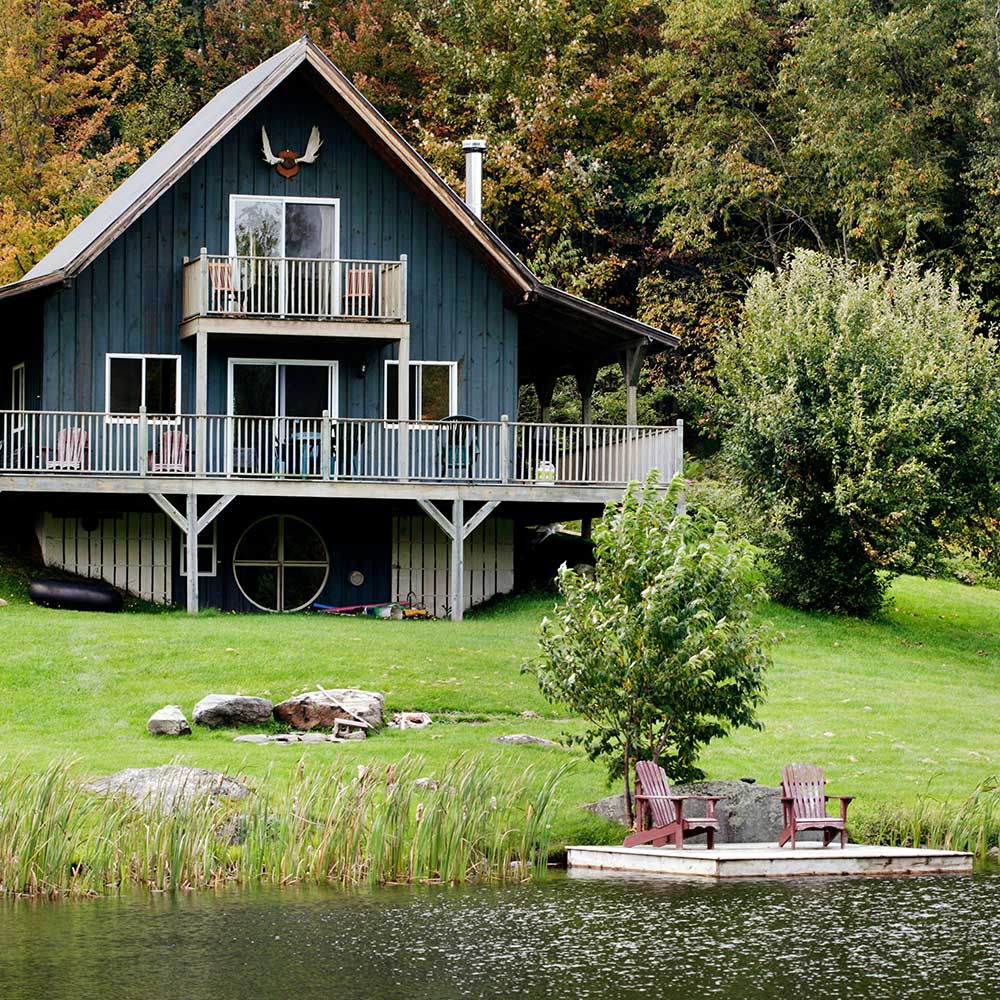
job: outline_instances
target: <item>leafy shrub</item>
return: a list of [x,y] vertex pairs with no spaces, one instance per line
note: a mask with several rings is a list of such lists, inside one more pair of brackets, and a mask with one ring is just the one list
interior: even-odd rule
[[878,611],[893,574],[935,572],[943,557],[943,543],[961,542],[976,555],[995,554],[996,511],[1000,502],[1000,367],[994,342],[975,335],[976,310],[936,273],[923,273],[908,263],[868,270],[804,250],[794,255],[779,274],[758,274],[746,297],[743,325],[725,336],[719,350],[720,413],[726,426],[724,452],[747,494],[767,513],[770,545],[777,574],[769,589],[778,599],[802,608],[819,608],[866,616]]

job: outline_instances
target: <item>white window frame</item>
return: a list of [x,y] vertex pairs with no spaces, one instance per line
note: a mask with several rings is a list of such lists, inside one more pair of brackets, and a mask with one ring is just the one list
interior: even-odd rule
[[139,416],[112,413],[110,406],[111,388],[111,367],[113,359],[142,360],[142,373],[140,406],[145,406],[146,382],[146,363],[147,359],[174,360],[176,364],[175,393],[175,407],[173,415],[161,415],[156,419],[151,419],[150,423],[163,424],[175,424],[180,423],[182,391],[182,372],[181,355],[113,352],[108,352],[106,356],[105,383],[105,422],[110,423],[135,423]]
[[12,433],[20,433],[24,428],[25,420],[24,413],[27,409],[26,384],[26,364],[22,362],[11,366],[11,409],[15,415],[12,421]]
[[[211,534],[209,542],[204,542],[200,540],[204,532],[202,532],[197,543],[198,550],[211,550],[211,571],[198,570],[197,577],[217,577],[218,553],[218,521],[214,520],[210,526]],[[186,541],[182,536],[179,548],[180,554],[180,563],[179,576],[185,579],[187,575],[187,548]]]
[[[232,357],[228,359],[227,388],[227,416],[233,416],[234,394],[234,366],[239,365],[273,365],[276,369],[282,366],[314,366],[327,367],[329,371],[329,387],[328,396],[331,418],[336,419],[339,413],[339,360],[280,358],[254,358]],[[279,417],[280,387],[276,377],[275,384],[275,415]]]
[[[422,368],[426,366],[449,367],[449,415],[458,413],[458,362],[452,361],[422,360],[416,361],[410,360],[409,368]],[[389,422],[388,410],[389,406],[388,377],[391,366],[398,369],[399,364],[398,360],[386,359],[384,363],[383,382],[385,389],[383,393],[383,419]],[[412,411],[419,414],[421,410],[422,375],[417,381],[416,394],[411,394],[410,405]],[[418,418],[407,418],[419,421]]]
[[[329,205],[333,206],[335,210],[334,243],[334,260],[340,260],[340,241],[341,223],[340,198],[276,196],[245,194],[231,194],[229,198],[229,221],[228,232],[230,257],[236,257],[236,203],[241,201],[280,203],[284,205],[291,203]],[[279,257],[285,257],[285,215],[283,210],[280,251]]]
[[[334,254],[331,259],[337,261],[341,260],[340,245],[341,223],[340,198],[278,196],[243,194],[231,194],[229,198],[229,217],[228,228],[229,258],[237,258],[236,229],[236,206],[239,201],[279,203],[283,205],[279,253],[275,259],[286,260],[286,213],[283,207],[289,204],[307,204],[328,205],[334,207]],[[279,291],[281,316],[287,307],[288,292],[286,267],[281,267],[279,273],[280,286]],[[340,303],[340,267],[334,267],[332,297],[334,303]],[[324,258],[302,258],[306,259],[326,259]]]

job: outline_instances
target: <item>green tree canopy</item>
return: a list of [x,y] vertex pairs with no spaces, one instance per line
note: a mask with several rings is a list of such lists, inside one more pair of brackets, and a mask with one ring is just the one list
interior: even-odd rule
[[752,622],[753,610],[764,596],[752,549],[746,542],[730,538],[725,525],[704,513],[694,516],[676,513],[682,482],[679,478],[663,493],[654,476],[642,487],[632,483],[621,505],[610,505],[594,530],[596,566],[592,576],[561,567],[558,580],[562,601],[542,624],[539,659],[524,668],[536,674],[542,693],[553,702],[565,704],[585,719],[588,729],[580,740],[592,759],[606,758],[611,778],[623,776],[628,802],[630,762],[642,758],[660,763],[670,777],[683,780],[703,776],[696,763],[703,746],[740,725],[759,727],[755,710],[764,697],[763,675],[769,663],[767,627]]
[[1000,361],[994,341],[976,335],[976,308],[936,272],[923,273],[912,263],[864,268],[810,251],[798,251],[778,274],[759,273],[747,294],[742,322],[723,339],[717,361],[726,452],[746,491],[768,515],[776,573],[770,589],[778,598],[798,606],[867,615],[879,610],[888,581],[899,572],[931,572],[942,555],[942,543],[958,540],[995,559],[996,515],[1000,501]]

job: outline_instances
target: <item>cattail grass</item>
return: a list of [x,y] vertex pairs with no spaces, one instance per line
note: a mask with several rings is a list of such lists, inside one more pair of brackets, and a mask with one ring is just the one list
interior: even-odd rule
[[927,794],[922,795],[911,805],[883,806],[852,827],[852,835],[858,839],[880,844],[967,851],[983,861],[1000,848],[1000,777],[994,776],[983,780],[965,800],[958,803],[942,800]]
[[126,798],[101,796],[82,791],[75,760],[54,761],[41,773],[29,770],[22,759],[0,761],[0,893],[31,895],[101,895],[134,885],[160,891],[263,882],[365,884],[525,880],[544,876],[549,849],[549,829],[545,819],[557,785],[569,765],[537,777],[530,767],[520,777],[510,777],[475,757],[452,760],[435,777],[436,785],[416,785],[416,778],[427,773],[422,759],[407,756],[394,765],[347,768],[341,764],[307,766],[303,760],[290,784],[278,786],[266,777],[246,800],[225,803],[203,797],[172,809],[159,800],[140,804]]

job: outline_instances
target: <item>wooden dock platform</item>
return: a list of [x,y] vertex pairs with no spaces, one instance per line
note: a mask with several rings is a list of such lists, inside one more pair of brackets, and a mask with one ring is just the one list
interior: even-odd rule
[[844,848],[832,846],[825,848],[802,842],[795,849],[762,843],[720,845],[714,849],[687,847],[682,850],[673,847],[567,846],[567,865],[570,870],[594,870],[673,877],[726,878],[792,877],[852,875],[879,876],[972,872],[973,856],[965,852],[852,844]]

